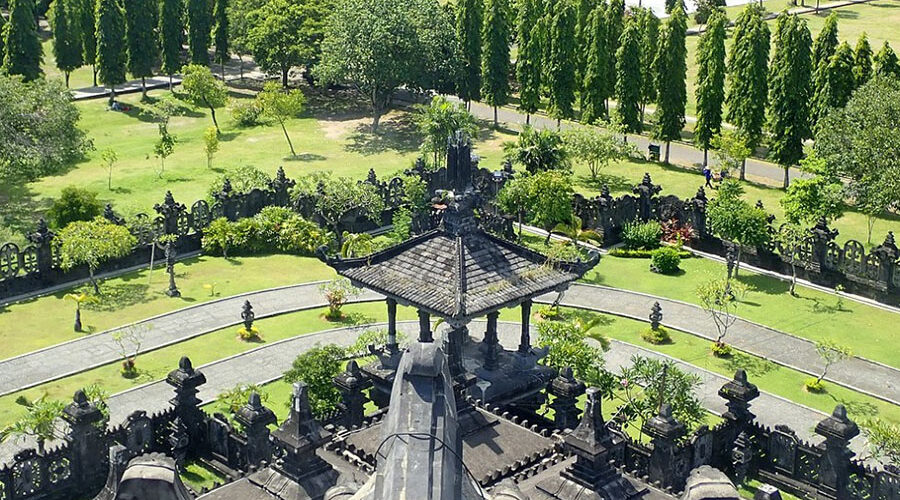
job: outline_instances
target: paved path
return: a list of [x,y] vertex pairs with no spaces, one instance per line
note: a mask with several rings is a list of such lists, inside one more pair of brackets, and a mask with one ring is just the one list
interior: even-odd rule
[[[345,346],[352,344],[360,331],[379,325],[367,325],[330,330],[303,335],[261,346],[256,349],[198,367],[206,375],[207,383],[201,386],[198,396],[203,403],[213,402],[220,393],[240,383],[264,384],[281,377],[297,355],[320,343],[333,343]],[[701,382],[698,395],[705,408],[719,415],[725,411],[724,401],[717,394],[718,389],[727,382],[727,378],[649,350],[614,340],[605,356],[607,368],[616,371],[630,364],[631,357],[637,354],[662,359],[672,359],[682,370],[699,375]],[[821,440],[811,430],[826,414],[774,395],[763,392],[751,407],[760,422],[768,426],[784,424],[795,430],[800,438],[817,442]],[[156,381],[110,396],[110,425],[120,424],[132,411],[143,410],[150,413],[167,409],[173,388],[163,381]],[[498,329],[500,342],[508,349],[515,349],[519,343],[520,324],[501,322]],[[0,463],[8,463],[16,452],[33,444],[29,439],[8,440],[0,446]],[[398,330],[415,339],[418,326],[416,321],[398,322]],[[479,339],[485,327],[483,321],[476,321],[471,329],[473,338]],[[851,448],[858,452],[864,451],[866,444],[861,436],[851,442]]]
[[[250,301],[258,318],[325,306],[316,283],[306,283],[244,294],[186,308],[136,323],[145,328],[142,352],[150,351],[240,323],[241,306],[246,299]],[[88,336],[5,360],[0,361],[0,395],[4,395],[117,361],[121,357],[112,335],[117,329]],[[652,303],[660,301],[666,326],[712,340],[718,336],[706,313],[699,307],[678,301],[607,287],[575,283],[564,296],[564,305],[647,321]],[[726,340],[738,349],[806,373],[817,375],[823,366],[812,342],[740,319],[730,329]],[[855,356],[832,367],[826,380],[863,392],[895,404],[900,404],[900,370]],[[379,294],[368,292],[356,298],[355,302],[380,300]],[[547,294],[537,300],[548,304],[556,298],[556,294]]]

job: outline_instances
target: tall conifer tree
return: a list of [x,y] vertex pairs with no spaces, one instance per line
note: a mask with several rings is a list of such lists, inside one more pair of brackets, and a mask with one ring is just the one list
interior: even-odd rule
[[900,64],[896,55],[889,43],[884,41],[883,46],[875,57],[873,66],[875,74],[881,76],[892,76],[896,78],[900,78]]
[[97,70],[96,65],[97,47],[96,34],[95,3],[91,0],[78,0],[78,17],[80,29],[80,36],[82,47],[82,56],[84,64],[92,65],[93,86],[97,86]]
[[9,18],[8,23],[4,28],[3,57],[2,68],[5,73],[12,75],[22,75],[26,81],[34,80],[42,74],[41,64],[43,59],[42,47],[37,30],[35,19],[35,5],[33,0],[11,0],[9,4]]
[[576,85],[575,78],[575,9],[570,5],[564,3],[558,6],[558,13],[554,16],[550,36],[551,50],[549,64],[550,78],[548,85],[550,94],[549,105],[550,115],[557,119],[558,127],[562,119],[568,119],[573,117]]
[[162,0],[160,5],[159,28],[161,47],[162,70],[169,76],[169,89],[172,90],[172,75],[180,70],[182,66],[181,55],[183,40],[183,29],[184,7],[183,0]]
[[[615,75],[617,70],[617,60],[616,56],[620,43],[620,39],[624,30],[624,13],[625,11],[624,0],[610,0],[605,9],[606,13],[607,46],[608,62],[608,75]],[[609,107],[607,102],[607,112]]]
[[592,13],[595,0],[576,0],[576,32],[575,36],[576,44],[576,55],[577,59],[576,70],[576,86],[579,93],[579,98],[583,108],[583,84],[585,75],[590,41],[591,27],[589,18]]
[[617,103],[617,112],[626,134],[630,132],[637,133],[641,132],[643,127],[640,118],[640,104],[642,84],[641,62],[641,42],[642,36],[636,22],[632,17],[626,24],[616,56],[616,66],[615,95]]
[[854,62],[853,71],[855,88],[861,86],[867,82],[871,78],[873,71],[873,52],[865,31],[859,37],[854,52]]
[[655,83],[653,68],[654,61],[658,47],[658,40],[660,28],[660,22],[651,9],[647,8],[641,8],[636,15],[639,21],[642,36],[641,51],[642,90],[641,101],[641,120],[643,122],[646,105],[655,101],[657,97]]
[[482,75],[482,94],[486,103],[493,107],[494,117],[494,126],[498,127],[497,107],[507,104],[509,95],[510,59],[510,10],[507,0],[487,0],[482,33],[483,42]]
[[69,0],[54,0],[50,10],[50,22],[53,33],[53,51],[57,68],[64,73],[66,87],[69,87],[69,77],[71,72],[83,64],[80,34],[80,25],[78,21],[78,17],[72,14],[77,13],[77,8],[72,8]]
[[470,102],[481,98],[481,71],[482,43],[481,36],[483,25],[483,0],[460,0],[457,5],[457,33],[459,45],[461,51],[460,70],[460,81],[458,85],[458,95],[468,106]]
[[702,35],[698,46],[697,55],[698,74],[696,86],[697,112],[697,120],[694,130],[694,142],[704,150],[704,167],[708,162],[708,152],[712,139],[720,132],[722,119],[722,109],[724,98],[725,66],[725,44],[727,19],[723,11],[716,9],[710,16],[707,22],[706,30]]
[[814,105],[818,108],[817,116],[824,117],[834,108],[843,107],[849,99],[855,87],[855,80],[853,72],[854,61],[851,47],[845,42],[841,42],[825,69],[824,85],[817,96]]
[[4,53],[4,46],[5,42],[4,29],[6,22],[4,17],[0,14],[0,66],[2,66],[2,60]]
[[810,112],[812,68],[811,37],[806,22],[795,15],[790,15],[784,12],[779,17],[776,23],[776,40],[769,81],[770,94],[769,127],[771,138],[769,145],[771,158],[784,168],[784,188],[789,186],[789,170],[791,166],[797,164],[803,155],[803,140],[810,136]]
[[99,81],[110,89],[110,105],[115,101],[115,85],[123,84],[126,80],[126,67],[127,57],[125,33],[126,27],[124,9],[118,0],[98,0],[96,14],[97,62]]
[[526,114],[526,124],[530,124],[530,115],[538,111],[540,104],[541,80],[542,65],[541,61],[542,53],[541,49],[543,33],[538,25],[540,17],[540,9],[539,0],[521,0],[517,26],[519,49],[517,60],[516,76],[520,87],[520,100],[519,109]]
[[[754,4],[748,4],[742,11],[735,23],[733,44],[729,55],[726,94],[726,104],[727,108],[726,121],[735,126],[747,140],[751,148],[759,143],[765,121],[766,104],[768,100],[768,63],[770,43],[770,33],[768,25],[763,18],[762,8]],[[740,179],[745,179],[745,164],[741,165]]]
[[157,61],[159,52],[155,28],[153,22],[156,17],[154,13],[156,3],[149,0],[124,0],[126,24],[127,54],[127,63],[128,71],[133,76],[141,79],[142,93],[142,98],[146,100],[146,87],[145,78],[153,75],[153,68]]
[[216,63],[220,64],[223,82],[225,78],[224,65],[230,60],[230,53],[229,42],[230,42],[228,13],[228,0],[215,0],[214,11],[214,17],[215,23],[214,36],[215,50],[214,54]]
[[600,3],[595,8],[590,17],[591,32],[589,37],[590,43],[586,49],[588,53],[587,64],[583,86],[583,92],[582,121],[589,124],[606,116],[606,101],[609,95],[613,75],[608,75],[608,63],[606,25],[606,21],[604,5]]
[[656,68],[658,72],[656,78],[658,98],[655,117],[656,125],[655,134],[657,138],[666,142],[665,163],[669,162],[670,142],[679,139],[685,122],[686,90],[686,42],[687,20],[683,7],[679,2],[673,9],[660,39]]
[[[822,29],[815,39],[812,50],[812,63],[813,77],[812,94],[814,101],[818,101],[821,94],[826,84],[826,74],[828,65],[838,46],[838,22],[837,13],[832,11],[826,19]],[[811,110],[811,125],[814,126],[820,118],[818,106],[814,106]]]
[[191,64],[209,65],[209,50],[212,24],[211,19],[211,14],[208,0],[187,0],[188,28],[188,45]]

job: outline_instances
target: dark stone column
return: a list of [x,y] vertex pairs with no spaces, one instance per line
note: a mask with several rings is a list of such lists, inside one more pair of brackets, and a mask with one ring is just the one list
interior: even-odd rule
[[829,497],[839,500],[849,499],[850,495],[848,491],[850,461],[855,454],[848,447],[849,441],[860,433],[859,429],[856,423],[850,420],[843,405],[836,405],[832,415],[819,422],[815,429],[816,433],[824,437],[825,441],[817,447],[823,452],[823,458],[820,462],[819,473],[820,488],[829,493]]
[[277,423],[277,419],[272,411],[261,404],[261,400],[257,392],[251,392],[248,403],[238,410],[235,415],[235,420],[244,427],[244,431],[247,441],[245,452],[246,466],[258,466],[263,461],[270,462],[272,457],[272,448],[270,442],[268,425]]
[[73,401],[63,410],[62,419],[69,424],[70,431],[66,438],[73,453],[72,462],[73,475],[77,478],[77,483],[84,487],[85,491],[95,491],[102,484],[105,473],[105,462],[102,458],[107,452],[104,438],[105,418],[100,410],[88,400],[83,390],[78,390],[74,395]]
[[519,353],[526,354],[531,350],[530,329],[530,323],[532,302],[531,300],[527,300],[521,303],[521,332],[520,343],[518,349]]
[[683,486],[686,477],[676,477],[675,462],[675,456],[677,449],[677,441],[686,431],[684,425],[674,419],[670,405],[665,403],[661,406],[659,414],[644,424],[644,432],[651,436],[653,449],[649,461],[649,480],[654,484],[663,489],[670,488],[677,490]]
[[352,359],[348,364],[346,370],[332,380],[342,394],[342,402],[340,406],[345,415],[345,424],[348,429],[361,426],[364,418],[364,406],[366,401],[366,397],[363,393],[364,390],[371,386],[371,382],[360,370],[356,361]]
[[464,371],[462,360],[462,347],[468,335],[468,330],[465,324],[450,323],[451,330],[447,335],[444,347],[451,376],[456,380]]
[[267,184],[272,191],[274,204],[278,206],[287,207],[290,203],[290,190],[296,183],[294,180],[286,178],[284,170],[282,166],[279,166],[274,179]]
[[172,234],[179,235],[178,221],[179,217],[186,212],[187,208],[184,204],[176,202],[173,197],[171,191],[167,191],[163,203],[154,205],[154,209],[159,215],[163,217],[164,234]]
[[169,373],[166,382],[174,388],[175,395],[170,401],[174,408],[176,417],[172,424],[172,437],[171,442],[177,459],[182,457],[177,455],[188,449],[200,451],[200,445],[204,438],[205,433],[203,423],[206,414],[199,408],[201,402],[197,397],[198,387],[206,383],[206,379],[202,372],[195,371],[189,358],[185,356],[180,359],[179,368]]
[[566,367],[560,370],[559,376],[554,379],[549,388],[550,394],[554,396],[554,400],[550,405],[554,410],[555,413],[554,422],[557,429],[573,429],[579,424],[579,411],[576,405],[578,397],[586,392],[585,384],[575,379],[571,367]]
[[49,230],[45,219],[41,218],[35,231],[26,236],[27,240],[34,245],[36,252],[36,256],[37,272],[41,279],[46,282],[52,279],[51,273],[53,266],[51,243],[55,237],[55,233]]
[[751,422],[755,417],[749,410],[750,402],[759,396],[758,388],[749,382],[745,371],[741,369],[736,372],[733,380],[723,385],[718,392],[719,396],[728,401],[726,405],[728,410],[722,415],[724,419],[731,421],[735,429],[735,437],[731,455],[732,464],[734,468],[734,478],[738,481],[742,481],[750,472],[757,452],[750,437],[749,427]]
[[433,342],[433,338],[431,330],[430,319],[430,313],[420,310],[418,311],[419,321],[419,327],[420,329],[418,341],[420,342]]
[[304,382],[294,383],[289,417],[273,432],[273,436],[279,447],[284,453],[276,463],[275,467],[295,481],[329,471],[332,467],[326,462],[316,455],[316,449],[321,446],[329,439],[330,435],[313,417],[308,397],[308,388]]
[[492,312],[487,315],[487,327],[484,340],[486,348],[484,366],[485,370],[494,370],[498,367],[499,343],[497,328],[497,321],[499,316],[499,312]]
[[391,298],[386,299],[388,317],[387,332],[387,339],[386,348],[389,353],[397,352],[399,349],[397,338],[396,316],[397,312],[397,301]]

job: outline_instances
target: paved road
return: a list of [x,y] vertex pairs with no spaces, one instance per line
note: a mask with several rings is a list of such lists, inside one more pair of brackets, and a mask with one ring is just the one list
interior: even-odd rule
[[[241,308],[245,300],[250,301],[258,318],[325,306],[316,283],[306,283],[244,294],[198,305],[139,322],[138,326],[145,329],[142,353],[170,345],[213,331],[239,324]],[[92,335],[6,360],[0,361],[0,396],[11,393],[117,361],[122,357],[112,336],[117,329]],[[700,307],[677,301],[614,288],[577,283],[572,285],[562,301],[564,305],[648,321],[649,310],[654,302],[660,302],[664,316],[662,323],[666,326],[712,340],[716,338],[717,333],[706,313]],[[816,375],[824,368],[812,342],[740,319],[730,329],[726,340],[736,348],[803,372]],[[854,356],[832,367],[826,380],[846,386],[896,404],[900,404],[900,370]],[[380,300],[381,295],[367,292],[354,300],[358,302]],[[552,302],[557,294],[548,294],[536,300],[546,303]]]
[[[288,369],[296,356],[320,343],[333,343],[345,346],[352,344],[360,331],[377,325],[367,325],[331,330],[303,335],[262,346],[253,350],[197,367],[207,377],[207,383],[200,387],[198,396],[203,403],[213,402],[220,393],[240,383],[267,383],[280,377]],[[649,350],[614,340],[605,356],[607,368],[616,371],[630,365],[633,355],[640,355],[674,361],[680,369],[696,374],[701,380],[698,395],[705,408],[719,415],[725,411],[724,401],[717,394],[718,389],[727,382],[727,378]],[[800,438],[813,441],[821,440],[811,431],[815,424],[827,415],[821,412],[789,401],[763,391],[759,398],[753,402],[752,409],[761,423],[768,426],[784,424],[795,430]],[[173,388],[161,380],[110,396],[108,403],[110,407],[110,426],[122,423],[132,411],[141,410],[151,413],[167,409]],[[519,343],[520,324],[501,322],[498,328],[500,342],[508,349],[514,350]],[[8,463],[17,451],[35,445],[29,439],[12,439],[0,445],[0,463]],[[410,338],[416,338],[418,325],[416,321],[398,322],[398,329]],[[483,321],[476,321],[470,329],[477,341],[485,327]],[[851,449],[860,452],[867,447],[863,437],[858,437],[851,442]]]

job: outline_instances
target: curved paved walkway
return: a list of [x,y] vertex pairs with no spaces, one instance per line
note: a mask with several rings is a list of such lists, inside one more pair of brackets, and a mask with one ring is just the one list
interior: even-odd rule
[[[239,324],[243,300],[250,300],[258,318],[326,306],[315,282],[248,293],[202,304],[155,317],[138,323],[147,325],[142,352],[154,350],[223,328]],[[0,395],[8,394],[119,360],[120,356],[112,335],[116,330],[111,330],[0,361]],[[609,287],[576,283],[569,288],[562,301],[564,305],[622,316],[645,321],[654,302],[660,302],[664,316],[662,323],[666,326],[712,340],[717,336],[706,312],[699,307],[682,302]],[[740,319],[729,330],[727,341],[738,349],[806,373],[817,375],[823,366],[812,342]],[[831,367],[827,380],[896,404],[900,404],[900,370],[862,358],[853,357]],[[367,292],[357,298],[355,302],[373,301],[381,298],[378,294]],[[548,294],[536,300],[545,303],[553,302],[557,294]]]
[[[319,343],[333,343],[345,346],[352,344],[360,331],[383,324],[341,328],[303,335],[264,345],[255,349],[198,367],[207,378],[207,383],[200,387],[198,396],[203,403],[214,401],[220,393],[240,383],[263,384],[280,378],[298,354],[307,350]],[[727,382],[728,378],[641,347],[613,340],[605,358],[607,368],[617,372],[623,367],[630,366],[632,357],[637,354],[655,358],[673,360],[682,370],[698,375],[701,380],[698,395],[705,408],[717,414],[725,412],[725,401],[717,395],[718,389]],[[800,438],[815,442],[820,441],[811,428],[827,414],[762,391],[760,397],[753,402],[752,410],[763,425],[785,424],[795,430]],[[110,409],[110,425],[120,424],[132,411],[143,410],[150,413],[167,409],[173,388],[163,381],[155,381],[111,396],[108,401]],[[499,340],[508,349],[515,349],[519,343],[520,325],[516,323],[502,322],[498,326]],[[33,442],[28,439],[17,439],[0,444],[0,463],[8,463],[16,452],[26,447],[34,447]],[[414,339],[417,334],[418,321],[398,321],[398,329]],[[471,329],[472,335],[476,340],[481,337],[485,327],[483,321],[476,321]],[[864,451],[866,444],[863,437],[857,437],[851,443],[851,448],[858,452]]]

